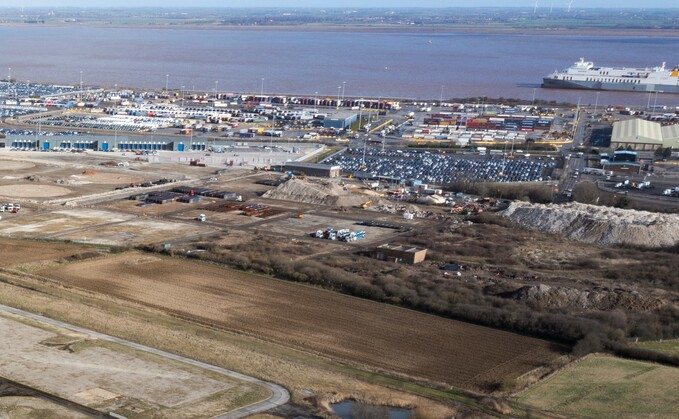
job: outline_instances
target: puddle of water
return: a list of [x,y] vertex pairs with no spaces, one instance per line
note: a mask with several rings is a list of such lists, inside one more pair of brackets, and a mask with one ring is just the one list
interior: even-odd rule
[[346,400],[339,403],[334,403],[330,405],[335,415],[342,419],[359,419],[368,417],[378,419],[409,419],[411,416],[411,412],[409,409],[397,408],[385,406],[375,406],[359,403],[352,400]]

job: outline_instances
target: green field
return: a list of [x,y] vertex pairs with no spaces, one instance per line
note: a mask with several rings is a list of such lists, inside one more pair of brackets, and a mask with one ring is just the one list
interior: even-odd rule
[[513,397],[513,401],[520,410],[526,409],[544,413],[593,418],[679,418],[679,369],[650,363],[628,360],[605,355],[590,355],[558,372],[549,378],[534,385]]
[[647,342],[641,342],[634,345],[636,347],[655,351],[663,353],[672,356],[679,357],[679,339],[674,339],[672,340],[655,341]]

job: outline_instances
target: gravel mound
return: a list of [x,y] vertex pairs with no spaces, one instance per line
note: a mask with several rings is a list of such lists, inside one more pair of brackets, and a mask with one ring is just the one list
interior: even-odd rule
[[596,310],[610,310],[621,308],[632,310],[649,311],[656,310],[664,305],[663,301],[656,298],[644,296],[638,292],[620,289],[611,290],[607,289],[585,290],[550,286],[542,284],[531,286],[524,286],[512,292],[501,295],[506,298],[510,298],[525,302],[532,306],[542,308],[572,308]]
[[358,206],[369,200],[377,201],[377,198],[360,193],[350,191],[337,184],[329,182],[313,182],[297,179],[292,179],[263,194],[263,198],[275,199],[314,204],[331,206],[344,207]]
[[551,205],[533,204],[522,202],[514,202],[503,212],[503,216],[525,227],[536,230],[563,235],[567,239],[603,245],[614,245],[625,244],[652,247],[663,247],[672,246],[679,243],[679,215],[654,213],[643,211],[629,210],[575,203],[570,203],[562,205]]

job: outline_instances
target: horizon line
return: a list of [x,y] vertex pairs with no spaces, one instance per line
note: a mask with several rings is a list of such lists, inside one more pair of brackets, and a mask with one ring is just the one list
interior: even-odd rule
[[[65,5],[55,6],[39,5],[29,6],[0,6],[0,10],[5,9],[88,9],[171,9],[304,9],[327,10],[368,9],[383,9],[387,10],[410,9],[430,9],[434,10],[445,9],[518,9],[534,10],[533,6],[479,6],[475,5],[439,6],[400,6],[396,7],[380,6],[332,6],[328,7],[312,6],[201,6],[179,5],[149,6],[139,5],[117,6],[95,4],[88,6],[73,6]],[[637,6],[588,6],[584,5],[573,9],[593,9],[606,10],[629,9],[638,9],[641,11],[650,9],[659,10],[679,10],[679,6],[649,6],[641,8]],[[559,7],[554,10],[564,10],[568,7]],[[537,9],[548,9],[551,7],[545,6]]]

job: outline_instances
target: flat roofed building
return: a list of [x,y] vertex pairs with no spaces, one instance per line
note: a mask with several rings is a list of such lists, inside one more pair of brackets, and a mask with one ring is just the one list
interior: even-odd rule
[[622,150],[618,151],[615,151],[613,155],[612,161],[615,162],[636,162],[638,158],[638,153],[634,151]]
[[358,114],[353,111],[340,111],[324,119],[324,128],[346,129],[358,119]]
[[641,169],[641,164],[637,163],[629,162],[608,162],[603,164],[603,170],[613,172],[619,174],[631,174],[629,173],[639,174]]
[[394,244],[384,244],[377,247],[374,252],[375,259],[381,260],[397,262],[401,263],[416,264],[425,260],[427,250],[411,246]]
[[341,167],[325,164],[298,162],[289,162],[285,164],[285,170],[297,174],[301,174],[309,176],[334,178],[335,177],[339,177],[341,173]]
[[614,122],[611,143],[612,148],[629,148],[639,151],[652,151],[657,149],[670,147],[679,148],[679,126],[676,125],[663,127],[660,123],[636,118],[627,120]]

